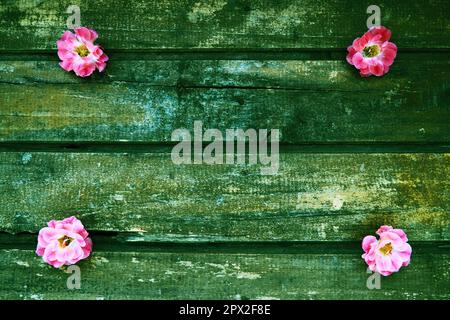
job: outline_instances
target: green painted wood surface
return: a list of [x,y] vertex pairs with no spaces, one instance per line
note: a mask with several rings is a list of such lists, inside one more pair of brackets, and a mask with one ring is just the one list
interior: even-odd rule
[[[80,1],[66,0],[51,1],[25,0],[3,0],[0,9],[0,50],[21,50],[54,49],[56,39],[66,28],[66,21],[69,14],[65,13],[69,5],[80,4],[82,24],[89,27],[94,27],[101,35],[100,41],[108,49],[206,48],[256,48],[260,49],[281,48],[344,48],[351,44],[354,38],[365,31],[368,15],[365,10],[374,2],[366,1],[349,1],[283,0],[279,1],[261,0],[198,1],[190,0],[135,1],[123,0]],[[402,0],[393,1],[381,0],[376,3],[381,7],[383,19],[382,23],[394,31],[394,40],[402,48],[450,48],[450,40],[449,17],[450,5],[447,0],[420,0],[416,1]]]
[[194,120],[203,120],[205,128],[217,128],[224,131],[229,128],[277,128],[281,130],[282,141],[292,143],[319,142],[438,142],[448,142],[450,135],[450,82],[446,81],[450,72],[450,63],[440,55],[407,55],[394,66],[391,73],[381,79],[361,79],[357,72],[341,57],[337,60],[147,60],[144,54],[132,60],[112,60],[105,75],[85,80],[61,71],[56,61],[0,61],[0,102],[0,141],[170,141],[172,131],[183,127],[192,129]]
[[246,253],[246,249],[237,249],[242,252],[223,252],[222,248],[205,250],[192,249],[191,251],[171,249],[166,251],[153,249],[145,251],[96,250],[90,259],[79,263],[81,274],[81,289],[68,291],[66,284],[69,274],[45,264],[35,257],[33,250],[17,249],[0,249],[0,267],[2,271],[2,280],[0,284],[0,296],[9,299],[176,299],[182,297],[186,299],[406,299],[449,299],[450,271],[450,258],[448,247],[431,244],[424,246],[418,244],[414,246],[417,250],[413,255],[411,264],[399,273],[381,279],[381,288],[369,290],[366,285],[368,276],[358,244],[341,244],[338,248],[315,246],[285,249],[260,249],[254,253]]
[[386,223],[405,228],[412,240],[450,240],[449,200],[450,192],[448,177],[450,173],[450,154],[313,154],[291,153],[282,154],[280,160],[281,166],[276,176],[261,176],[259,165],[173,165],[169,154],[71,153],[35,153],[0,153],[0,171],[3,177],[0,187],[0,223],[2,231],[23,232],[37,232],[49,219],[75,215],[82,219],[90,230],[144,232],[136,237],[154,240],[195,241],[199,240],[240,241],[319,240],[357,240],[377,229],[378,225]]

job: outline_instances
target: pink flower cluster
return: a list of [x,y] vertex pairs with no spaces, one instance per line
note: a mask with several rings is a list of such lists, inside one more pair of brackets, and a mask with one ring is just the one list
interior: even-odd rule
[[58,55],[61,60],[60,65],[65,71],[74,71],[77,76],[84,77],[90,76],[94,72],[96,68],[101,72],[105,69],[108,58],[99,45],[93,45],[98,36],[95,31],[84,27],[74,29],[75,34],[69,31],[64,32],[61,38],[57,41]]
[[376,233],[380,236],[379,241],[373,236],[367,236],[363,239],[362,246],[365,253],[362,256],[371,271],[376,272],[384,276],[388,276],[397,271],[403,266],[409,266],[412,250],[411,246],[407,243],[408,239],[405,233],[402,229],[394,229],[390,226],[381,226]]
[[42,256],[44,261],[57,269],[63,265],[71,265],[81,260],[86,258],[90,255],[92,248],[92,242],[88,235],[88,234],[80,220],[73,216],[60,221],[52,220],[48,222],[48,226],[41,229],[38,236],[38,243],[36,253],[38,256]]
[[373,27],[366,32],[363,36],[354,40],[352,45],[348,47],[347,62],[360,70],[360,75],[365,77],[373,75],[378,76],[382,76],[388,72],[397,54],[397,48],[395,44],[389,41],[391,37],[391,31],[383,26]]

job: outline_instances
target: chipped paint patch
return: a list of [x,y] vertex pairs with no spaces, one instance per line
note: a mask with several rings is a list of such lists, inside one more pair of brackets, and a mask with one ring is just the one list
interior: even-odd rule
[[0,65],[0,72],[11,73],[13,73],[15,71],[15,67],[11,65]]
[[359,170],[361,173],[365,172],[365,165],[363,162],[360,166]]
[[120,194],[115,194],[114,196],[113,194],[113,199],[117,201],[124,201],[124,195]]
[[240,270],[240,265],[236,264],[231,264],[227,262],[225,265],[212,263],[207,263],[205,264],[218,269],[220,269],[216,272],[214,272],[214,275],[219,278],[226,277],[235,277],[238,279],[248,279],[252,280],[256,279],[261,278],[261,275],[253,272],[243,271]]
[[140,263],[140,261],[134,257],[133,257],[131,261],[132,263],[136,263],[136,264]]
[[187,17],[190,22],[195,23],[208,19],[208,18],[213,16],[219,11],[227,4],[227,0],[218,0],[213,2],[207,3],[198,2],[193,6],[192,11],[188,13]]
[[326,231],[326,224],[322,223],[321,223],[318,228],[318,234],[320,238],[325,239],[327,238],[327,235],[325,229]]
[[251,30],[258,30],[263,23],[268,29],[276,30],[281,33],[286,33],[291,32],[292,29],[300,25],[302,21],[311,20],[307,18],[308,12],[305,10],[298,10],[298,7],[294,5],[291,5],[282,10],[274,9],[273,8],[255,9],[250,12],[244,25],[244,28]]
[[94,264],[100,264],[107,263],[110,261],[106,258],[104,257],[100,257],[96,256],[94,257],[92,257],[92,262],[96,263]]
[[345,107],[345,113],[350,116],[352,113],[352,109],[348,107]]
[[257,279],[262,277],[258,274],[249,272],[238,272],[236,275],[237,278],[240,279],[250,279],[252,280]]
[[331,71],[328,78],[330,81],[334,81],[336,80],[338,75],[338,71],[334,70],[332,71]]
[[344,203],[344,199],[341,198],[341,197],[337,197],[333,199],[332,206],[332,210],[336,211],[341,209],[343,207]]
[[192,262],[190,261],[181,261],[177,262],[177,263],[185,267],[192,268],[194,266]]

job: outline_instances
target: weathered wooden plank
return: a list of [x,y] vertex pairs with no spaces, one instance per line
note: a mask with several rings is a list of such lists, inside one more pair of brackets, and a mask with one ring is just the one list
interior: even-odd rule
[[[363,2],[332,0],[325,1],[305,0],[258,1],[242,0],[217,1],[171,0],[153,1],[105,0],[93,1],[79,0],[82,25],[95,28],[100,34],[102,44],[108,49],[211,48],[343,48],[349,45],[353,39],[366,31],[367,8],[371,3]],[[67,8],[74,3],[70,0],[37,1],[23,0],[3,0],[0,9],[0,50],[13,50],[55,49],[55,41],[66,28]],[[450,39],[449,19],[447,14],[450,10],[449,2],[445,0],[418,0],[413,2],[406,0],[391,1],[381,0],[376,3],[381,7],[382,23],[392,29],[394,34],[393,40],[402,48],[450,48]]]
[[447,249],[434,252],[413,253],[411,264],[400,272],[389,277],[381,277],[381,289],[368,290],[366,283],[369,276],[358,247],[352,252],[341,252],[330,247],[323,253],[292,253],[288,254],[266,253],[255,254],[237,253],[145,252],[95,251],[92,257],[78,264],[81,271],[81,289],[69,290],[66,284],[69,274],[42,263],[32,250],[0,250],[0,298],[5,299],[205,299],[449,299],[450,278],[448,273],[450,268],[450,256]]
[[[0,61],[0,141],[135,141],[162,142],[169,141],[173,130],[184,127],[192,128],[194,120],[202,120],[205,128],[216,128],[223,131],[228,128],[276,128],[281,130],[283,142],[294,143],[317,142],[448,142],[450,135],[450,88],[447,79],[450,69],[450,62],[439,55],[417,54],[398,61],[389,74],[381,79],[363,79],[343,60],[177,60],[146,60],[142,57],[132,60],[112,61],[105,75],[83,80],[62,71],[55,61]],[[430,73],[434,77],[423,77]]]
[[276,176],[262,176],[260,170],[262,165],[173,165],[169,154],[145,153],[128,154],[112,153],[12,153],[0,153],[0,231],[19,232],[37,232],[48,220],[73,215],[80,217],[90,230],[131,232],[129,241],[219,241],[344,240],[359,240],[365,235],[373,232],[383,223],[406,229],[412,240],[450,240],[449,154],[312,154],[288,153],[280,155],[280,167]]

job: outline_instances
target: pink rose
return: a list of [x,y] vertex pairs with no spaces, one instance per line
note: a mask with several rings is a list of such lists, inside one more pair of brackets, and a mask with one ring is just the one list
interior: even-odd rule
[[398,271],[403,266],[409,266],[412,250],[411,246],[407,243],[408,239],[404,231],[400,229],[394,229],[390,226],[382,226],[378,229],[377,233],[380,237],[378,241],[374,236],[367,236],[363,239],[362,246],[365,253],[362,256],[371,271],[380,273],[381,275],[386,276]]
[[381,76],[387,73],[393,63],[397,53],[397,48],[395,44],[388,41],[391,36],[391,31],[383,26],[373,27],[361,37],[354,40],[352,45],[347,48],[348,52],[347,59],[348,63],[355,66],[360,71],[360,75],[365,77],[373,75],[377,76]]
[[57,41],[58,55],[61,60],[60,65],[63,69],[69,72],[73,70],[77,76],[84,77],[90,76],[94,72],[96,68],[101,72],[105,69],[108,58],[101,48],[101,47],[93,43],[98,37],[96,31],[83,27],[74,29],[75,34],[69,31],[64,32],[61,38]]
[[48,222],[48,226],[41,229],[38,236],[38,243],[36,253],[38,256],[42,256],[44,261],[57,269],[63,265],[71,265],[89,256],[92,249],[92,242],[80,220],[73,216],[60,221],[52,220]]

